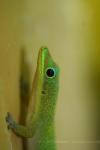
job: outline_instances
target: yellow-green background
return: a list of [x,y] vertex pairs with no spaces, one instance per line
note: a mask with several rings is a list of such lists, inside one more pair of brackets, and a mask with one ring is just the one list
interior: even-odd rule
[[[20,115],[20,96],[19,81],[21,69],[21,53],[23,49],[25,56],[25,60],[29,67],[30,77],[31,82],[35,71],[37,57],[39,48],[44,45],[48,46],[52,55],[55,60],[59,65],[61,70],[60,79],[60,89],[56,112],[56,132],[57,150],[98,150],[100,145],[100,110],[100,63],[100,0],[41,0],[43,1],[37,0],[8,0],[1,0],[0,3],[0,150],[11,150],[11,146],[13,150],[22,150],[22,142],[20,138],[16,136],[11,132],[8,132],[5,121],[5,115],[9,110],[17,121]],[[31,150],[34,148],[29,148]]]

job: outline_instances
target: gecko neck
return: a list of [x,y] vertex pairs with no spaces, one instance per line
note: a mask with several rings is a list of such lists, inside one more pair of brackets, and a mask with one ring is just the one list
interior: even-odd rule
[[[49,147],[49,150],[56,150],[55,137],[54,124],[55,108],[55,104],[57,103],[54,103],[55,101],[53,96],[53,100],[51,97],[45,96],[47,97],[43,96],[42,99],[40,107],[39,116],[39,118],[37,128],[37,140],[39,143],[37,145],[37,150],[47,150]],[[50,102],[52,103],[49,103]]]
[[37,150],[47,150],[49,147],[49,150],[55,150],[56,149],[55,140],[54,123],[53,125],[53,123],[48,125],[48,122],[47,125],[46,123],[44,127],[41,123],[41,125],[39,129],[38,127],[37,134]]

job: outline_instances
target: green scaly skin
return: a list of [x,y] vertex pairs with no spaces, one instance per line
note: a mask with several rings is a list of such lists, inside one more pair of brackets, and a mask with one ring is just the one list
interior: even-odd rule
[[[38,150],[56,150],[55,136],[54,127],[55,108],[57,99],[58,91],[59,71],[59,69],[55,62],[53,60],[49,53],[48,48],[44,47],[42,47],[39,52],[37,64],[37,67],[32,90],[32,95],[30,101],[28,116],[27,115],[28,121],[26,125],[27,126],[20,125],[13,120],[13,119],[9,112],[6,118],[9,128],[10,128],[17,134],[24,137],[29,138],[33,137],[34,135],[35,143],[35,149]],[[48,74],[47,70],[49,69],[53,70],[54,75],[53,73],[50,78],[50,71]],[[33,102],[35,98],[35,108],[33,108]]]

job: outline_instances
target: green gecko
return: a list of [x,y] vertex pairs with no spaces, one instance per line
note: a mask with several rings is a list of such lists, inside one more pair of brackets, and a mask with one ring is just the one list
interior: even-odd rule
[[[10,113],[7,114],[6,119],[9,128],[11,129],[17,134],[23,137],[30,138],[34,136],[35,145],[35,149],[38,150],[56,150],[55,133],[55,129],[54,131],[55,126],[54,123],[55,113],[55,109],[57,98],[59,86],[59,68],[52,58],[47,47],[42,47],[39,52],[38,58],[36,71],[32,87],[32,93],[30,99],[29,106],[29,110],[27,118],[26,126],[21,125],[15,122],[12,117]],[[35,99],[35,107],[34,109],[33,105]]]

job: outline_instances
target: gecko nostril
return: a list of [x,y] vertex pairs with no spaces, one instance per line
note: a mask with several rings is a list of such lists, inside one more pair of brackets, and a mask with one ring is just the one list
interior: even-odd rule
[[40,92],[43,94],[46,94],[46,92],[44,91]]

